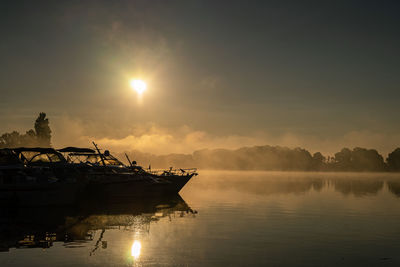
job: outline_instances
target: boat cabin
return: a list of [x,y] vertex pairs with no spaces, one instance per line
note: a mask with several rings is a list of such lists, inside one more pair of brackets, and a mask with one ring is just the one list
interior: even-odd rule
[[16,168],[23,167],[23,163],[12,149],[4,148],[6,149],[0,149],[0,169],[6,169],[13,168],[18,167]]

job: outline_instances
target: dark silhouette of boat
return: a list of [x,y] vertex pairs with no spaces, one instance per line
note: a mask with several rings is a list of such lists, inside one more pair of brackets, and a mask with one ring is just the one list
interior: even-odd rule
[[163,170],[157,171],[146,170],[139,166],[134,162],[130,161],[128,156],[129,166],[124,164],[106,150],[102,154],[95,143],[93,143],[96,149],[81,148],[69,147],[57,150],[62,153],[69,164],[75,167],[88,182],[87,191],[88,196],[116,199],[117,198],[126,198],[142,196],[143,197],[151,197],[164,195],[177,194],[190,179],[197,174],[196,169]]
[[0,204],[17,206],[56,205],[67,205],[73,203],[86,187],[86,183],[78,179],[79,173],[68,165],[64,157],[58,152],[51,148],[17,148],[13,149],[0,149]]
[[74,204],[84,198],[103,199],[123,199],[142,197],[157,197],[165,195],[177,194],[182,188],[196,174],[196,169],[184,170],[166,170],[161,172],[147,171],[129,160],[130,165],[126,166],[106,150],[102,154],[95,144],[96,149],[69,147],[57,150],[50,148],[26,148],[0,149],[0,203],[8,205],[63,205]]

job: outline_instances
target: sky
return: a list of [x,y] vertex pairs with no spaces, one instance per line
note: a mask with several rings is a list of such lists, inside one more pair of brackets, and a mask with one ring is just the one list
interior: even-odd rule
[[[39,112],[47,112],[53,132],[53,145],[59,147],[67,145],[87,146],[95,139],[100,145],[116,150],[139,150],[152,153],[190,153],[194,150],[206,148],[235,148],[254,145],[278,145],[304,148],[331,154],[346,146],[352,148],[356,146],[375,148],[384,155],[400,145],[400,126],[398,122],[400,69],[400,4],[395,1],[186,1],[0,1],[0,133],[15,130],[23,132],[31,128]],[[133,77],[147,81],[147,89],[140,98],[128,84]]]

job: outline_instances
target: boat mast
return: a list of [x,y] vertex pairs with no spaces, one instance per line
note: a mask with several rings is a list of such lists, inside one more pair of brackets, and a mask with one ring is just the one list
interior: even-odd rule
[[133,168],[133,165],[128,156],[126,152],[125,155],[131,167]]
[[94,141],[92,141],[92,142],[96,149],[99,155],[104,166],[106,166],[103,156],[100,151],[98,147]]

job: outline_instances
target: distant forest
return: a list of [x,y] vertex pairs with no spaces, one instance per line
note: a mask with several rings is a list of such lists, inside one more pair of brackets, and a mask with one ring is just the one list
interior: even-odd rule
[[130,157],[146,167],[150,163],[152,168],[166,168],[171,166],[184,168],[195,167],[203,169],[226,170],[266,170],[289,171],[354,171],[371,172],[400,171],[400,147],[389,154],[386,160],[374,149],[369,149],[357,147],[353,149],[344,148],[333,156],[326,157],[319,152],[312,154],[307,150],[300,148],[291,148],[276,146],[267,146],[244,147],[236,150],[218,149],[208,149],[196,151],[192,154],[182,154],[154,155],[137,151],[127,153]]
[[[129,157],[145,167],[151,165],[152,168],[166,168],[171,167],[188,168],[195,167],[203,169],[228,170],[270,170],[293,171],[363,171],[367,172],[400,171],[400,148],[396,148],[385,160],[375,149],[369,149],[357,147],[353,149],[345,148],[331,156],[326,157],[319,152],[312,154],[308,151],[302,148],[291,148],[276,146],[267,146],[244,147],[236,150],[220,149],[207,149],[195,151],[191,154],[179,154],[155,155],[138,151],[127,152]],[[49,121],[45,113],[40,113],[34,124],[34,129],[27,130],[25,134],[14,131],[10,133],[5,133],[0,136],[0,148],[25,147],[51,147],[51,130],[49,125]],[[121,159],[125,159],[124,153],[117,153],[116,156]]]

